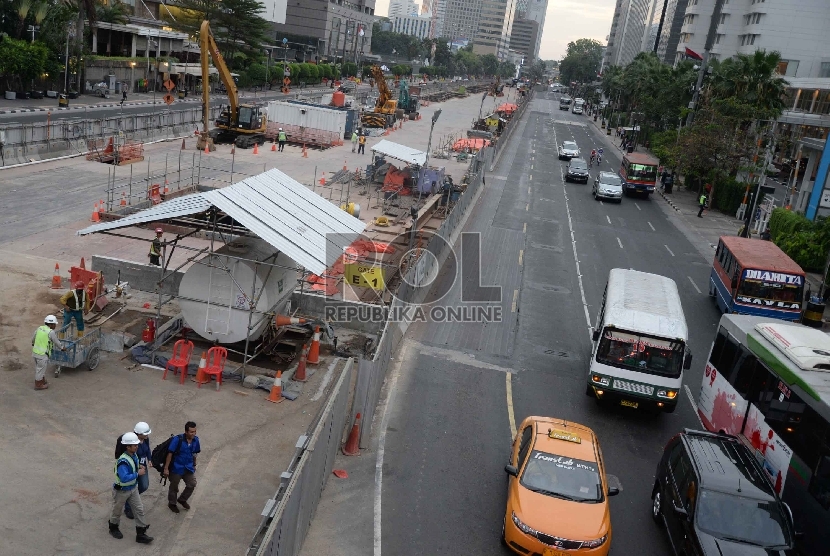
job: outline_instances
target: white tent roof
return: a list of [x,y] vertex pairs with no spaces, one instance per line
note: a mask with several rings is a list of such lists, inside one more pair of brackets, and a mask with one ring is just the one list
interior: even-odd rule
[[371,148],[371,150],[398,160],[411,164],[422,166],[426,164],[426,153],[388,140],[383,140]]
[[365,224],[278,170],[274,169],[221,189],[175,198],[116,221],[93,225],[79,231],[78,236],[178,217],[203,213],[213,206],[225,213],[250,231],[312,272],[321,274],[336,261],[343,251],[365,228]]

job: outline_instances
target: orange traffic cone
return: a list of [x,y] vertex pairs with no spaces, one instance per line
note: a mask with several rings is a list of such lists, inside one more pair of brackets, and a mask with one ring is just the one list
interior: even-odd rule
[[204,152],[205,154],[209,154],[209,146],[207,142],[205,144]]
[[194,135],[198,136],[200,133],[198,129],[198,127],[197,127],[194,132]]
[[324,173],[325,172],[321,173],[321,177],[319,181],[319,183],[321,186],[325,186],[326,181],[325,178]]
[[[206,354],[203,350],[201,357],[197,373],[195,377],[192,380],[200,385],[208,383],[211,380],[205,375],[206,363]],[[186,373],[182,373],[182,382],[184,381],[184,377]]]
[[293,377],[293,380],[299,382],[307,382],[306,373],[306,345],[304,344],[301,351],[298,366]]
[[281,383],[282,371],[278,370],[276,375],[269,395],[266,399],[270,402],[274,403],[278,403],[283,400],[282,395]]
[[80,263],[79,268],[85,270],[85,259],[83,256],[80,261]]
[[62,280],[60,276],[59,265],[56,263],[51,285],[51,289],[62,289]]
[[348,438],[342,449],[343,455],[352,456],[359,455],[360,451],[359,446],[359,426],[361,417],[361,413],[357,413],[355,421]]
[[344,160],[343,171],[345,172],[349,171],[347,169],[347,162],[348,161]]
[[314,333],[312,342],[309,350],[308,355],[306,360],[308,364],[319,364],[320,340],[321,335],[319,326],[317,326]]
[[272,142],[272,146],[271,150],[272,152],[276,152],[277,150],[276,145],[277,144]]
[[91,220],[93,222],[100,222],[100,218],[99,214],[98,203],[96,202],[92,213]]
[[254,155],[258,155],[258,145],[256,142],[254,145],[253,153]]
[[126,207],[127,205],[127,203],[125,193],[122,192],[120,203],[121,208],[122,207]]
[[282,326],[297,324],[304,324],[309,321],[303,318],[284,316],[286,315],[276,315],[275,320],[275,326],[279,327]]
[[303,158],[308,158],[307,148],[305,142],[303,145],[302,154]]

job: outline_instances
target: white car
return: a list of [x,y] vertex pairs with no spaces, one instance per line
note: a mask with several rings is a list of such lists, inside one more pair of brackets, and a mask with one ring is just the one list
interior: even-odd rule
[[583,109],[582,105],[577,105],[573,107],[572,113],[580,115],[583,114]]
[[565,141],[559,146],[558,153],[559,160],[569,160],[573,158],[578,158],[580,154],[580,151],[577,144],[572,141]]
[[622,197],[622,180],[615,172],[600,172],[594,181],[592,188],[592,193],[595,199],[602,199],[615,200],[621,203]]

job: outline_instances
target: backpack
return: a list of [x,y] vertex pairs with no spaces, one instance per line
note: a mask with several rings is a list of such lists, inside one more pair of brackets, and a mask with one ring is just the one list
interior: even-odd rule
[[[153,448],[151,455],[151,466],[160,473],[163,473],[164,468],[169,451],[169,447],[174,435],[170,435],[170,437],[160,444]],[[181,446],[182,439],[182,435],[176,435],[179,439],[179,447],[174,454],[178,453]]]

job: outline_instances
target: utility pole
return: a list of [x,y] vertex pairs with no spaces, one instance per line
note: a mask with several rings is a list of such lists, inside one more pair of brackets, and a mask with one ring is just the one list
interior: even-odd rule
[[700,91],[705,73],[706,73],[711,49],[714,44],[717,28],[720,23],[722,8],[725,0],[716,0],[716,1],[704,47],[703,59],[700,64],[695,88],[693,93],[693,97],[688,106],[690,111],[687,117],[686,127],[691,126],[694,118],[694,111],[696,110],[699,99]]

